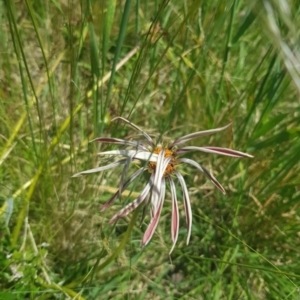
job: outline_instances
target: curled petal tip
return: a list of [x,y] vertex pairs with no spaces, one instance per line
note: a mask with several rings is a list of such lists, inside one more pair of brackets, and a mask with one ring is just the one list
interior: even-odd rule
[[122,119],[122,117],[118,116],[113,118],[112,117],[111,122],[112,122],[119,119]]
[[70,177],[72,178],[84,176],[80,173],[77,173],[73,175]]
[[108,208],[104,205],[100,208],[100,212],[102,212],[106,210]]
[[144,236],[142,241],[141,244],[141,248],[143,249],[150,241],[152,237],[152,236],[145,238],[145,236]]
[[109,224],[113,224],[114,223],[119,219],[114,217],[109,220]]

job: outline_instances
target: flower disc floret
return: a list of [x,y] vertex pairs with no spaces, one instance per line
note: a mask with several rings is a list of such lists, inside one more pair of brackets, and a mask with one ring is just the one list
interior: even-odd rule
[[[160,145],[159,145],[154,149],[153,153],[155,154],[159,154],[163,149],[164,151],[164,157],[167,158],[171,157],[171,159],[169,163],[167,165],[163,175],[166,177],[172,175],[173,172],[174,174],[176,163],[176,159],[174,151],[171,150],[167,148],[164,148]],[[148,170],[150,173],[154,173],[156,170],[157,162],[149,162],[148,165]]]

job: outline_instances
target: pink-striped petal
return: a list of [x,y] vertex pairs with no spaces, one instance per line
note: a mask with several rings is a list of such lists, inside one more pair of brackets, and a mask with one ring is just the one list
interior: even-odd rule
[[208,153],[223,155],[227,156],[241,158],[239,157],[244,157],[253,158],[253,156],[249,154],[235,150],[226,148],[218,147],[205,146],[201,147],[193,146],[187,146],[189,147],[184,147],[177,150],[176,153],[177,154],[182,154],[187,153],[193,151],[200,151]]
[[116,214],[113,216],[109,222],[111,224],[115,222],[119,219],[126,216],[135,209],[144,201],[148,194],[151,188],[151,183],[149,182],[139,196],[132,202],[127,205],[121,210]]
[[156,211],[151,220],[144,234],[142,241],[142,247],[146,246],[148,244],[152,237],[158,224],[164,201],[165,195],[165,180],[163,177],[161,187],[162,187],[160,195],[159,204],[157,211]]
[[87,170],[77,173],[71,177],[78,177],[80,176],[89,174],[103,171],[109,169],[114,168],[122,164],[124,164],[126,163],[126,159],[122,159],[117,161],[104,166]]
[[160,200],[161,191],[162,187],[162,183],[164,179],[164,173],[168,165],[172,158],[173,157],[164,157],[165,151],[166,150],[162,150],[158,155],[155,171],[153,183],[152,192],[151,204],[152,206],[153,215],[156,215],[156,212],[159,206]]
[[148,244],[152,237],[158,224],[162,208],[162,204],[157,211],[155,216],[151,219],[150,223],[147,228],[144,234],[142,241],[142,247],[146,246]]
[[114,203],[114,202],[125,189],[128,185],[134,181],[140,174],[146,170],[146,168],[142,168],[138,170],[122,185],[122,186],[107,202],[103,204],[100,211],[104,211]]
[[187,230],[188,232],[186,243],[188,246],[189,242],[191,233],[192,219],[192,213],[188,191],[185,181],[182,175],[177,171],[175,171],[175,174],[179,180],[180,183],[182,188],[183,194],[184,206],[186,217]]
[[223,187],[213,175],[205,168],[199,164],[195,161],[187,158],[182,158],[178,159],[178,162],[186,163],[191,165],[195,167],[202,172],[205,176],[209,178],[212,183],[224,194],[226,194],[226,192],[224,188]]
[[127,157],[131,157],[133,159],[139,159],[137,160],[156,162],[158,157],[158,155],[154,153],[148,151],[134,150],[113,150],[109,151],[99,152],[98,155],[118,155]]
[[179,228],[179,212],[177,200],[176,189],[173,179],[170,177],[168,177],[170,185],[171,194],[172,202],[172,210],[171,229],[171,236],[173,243],[173,244],[169,252],[169,256],[171,254],[176,244],[178,238]]
[[202,131],[197,132],[186,135],[175,140],[169,147],[170,148],[174,147],[191,140],[197,138],[217,133],[226,129],[231,125],[231,123],[223,127],[219,128]]
[[152,139],[149,135],[136,125],[132,123],[126,119],[122,117],[116,117],[111,121],[120,120],[124,122],[132,127],[143,134],[143,135],[147,140],[152,147],[156,146],[155,145]]
[[143,144],[143,143],[136,141],[129,141],[121,139],[115,138],[110,138],[100,137],[91,141],[91,142],[95,142],[104,143],[120,145],[129,146],[135,147],[142,150],[147,150],[147,149]]

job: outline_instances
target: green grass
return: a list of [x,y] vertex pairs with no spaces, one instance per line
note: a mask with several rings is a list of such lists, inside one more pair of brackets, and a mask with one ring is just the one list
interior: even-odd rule
[[[300,178],[299,174],[300,132],[299,102],[300,82],[298,41],[300,21],[300,10],[296,1],[269,0],[252,2],[242,1],[72,1],[4,1],[0,2],[0,184],[0,299],[269,299],[298,299],[300,283],[299,265],[300,253]],[[173,139],[191,132],[223,126],[233,121],[232,127],[222,133],[195,141],[195,145],[212,145],[231,148],[254,154],[254,159],[238,159],[194,153],[193,158],[212,170],[228,193],[224,196],[194,169],[184,168],[184,172],[191,196],[193,216],[193,224],[190,245],[185,245],[186,233],[183,204],[180,200],[181,222],[177,245],[170,258],[170,196],[166,200],[159,225],[149,245],[141,250],[140,243],[149,218],[140,226],[141,212],[135,212],[111,227],[107,221],[142,189],[144,181],[139,181],[110,209],[100,213],[101,206],[117,188],[122,171],[118,169],[80,178],[70,178],[73,174],[99,165],[99,145],[87,141],[99,136],[130,137],[135,133],[121,124],[110,120],[118,115],[127,118],[148,132]],[[111,148],[101,145],[101,150]]]

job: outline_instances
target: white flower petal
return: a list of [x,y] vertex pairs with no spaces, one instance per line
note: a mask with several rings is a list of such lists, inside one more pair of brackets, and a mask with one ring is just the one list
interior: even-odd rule
[[166,150],[162,150],[158,155],[158,157],[156,165],[154,178],[152,190],[152,196],[151,200],[153,215],[156,215],[156,213],[159,207],[161,189],[161,185],[163,180],[164,174],[165,171],[168,165],[172,158],[172,157],[164,157],[165,151]]
[[193,139],[217,133],[226,129],[231,125],[231,123],[223,127],[202,131],[197,132],[186,135],[177,139],[169,146],[170,148],[174,147]]
[[213,175],[205,168],[199,164],[195,161],[187,158],[182,158],[178,159],[178,162],[188,163],[188,164],[192,165],[202,172],[205,176],[209,178],[212,183],[224,194],[226,194],[226,192],[224,188],[223,187]]
[[158,157],[158,155],[154,153],[148,151],[126,150],[110,150],[112,151],[99,152],[98,155],[119,155],[123,156],[130,157],[133,159],[136,159],[146,161],[156,162]]
[[170,177],[168,177],[170,185],[171,194],[172,202],[172,208],[171,227],[171,236],[173,243],[173,244],[169,252],[169,256],[171,254],[176,244],[178,238],[179,228],[179,212],[177,200],[176,189],[173,179]]
[[187,229],[188,233],[186,243],[188,246],[189,242],[191,233],[192,221],[192,213],[188,191],[185,181],[182,175],[177,171],[175,171],[175,173],[181,185],[183,193],[184,205],[186,215],[186,219]]
[[253,156],[249,154],[235,150],[227,148],[217,147],[205,146],[201,147],[193,146],[188,146],[186,147],[185,147],[178,149],[176,153],[180,155],[191,151],[200,151],[208,153],[223,155],[227,156],[240,158],[243,157],[253,158]]
[[113,121],[118,120],[122,120],[124,122],[128,124],[135,129],[142,133],[152,147],[156,146],[155,145],[151,137],[145,132],[136,125],[132,123],[126,119],[122,117],[115,117],[115,118],[111,120]]
[[129,141],[121,139],[116,138],[112,138],[100,137],[90,141],[93,142],[105,143],[114,144],[128,146],[136,147],[137,148],[141,150],[146,150],[146,148],[144,144],[139,141]]
[[89,174],[103,171],[109,169],[114,168],[122,164],[124,164],[126,163],[126,159],[122,159],[107,165],[96,168],[91,169],[87,170],[77,173],[71,177],[78,177],[80,176]]
[[113,204],[113,203],[125,189],[128,185],[134,181],[140,174],[146,170],[146,168],[142,168],[138,170],[122,185],[122,186],[107,202],[103,204],[100,211],[103,211],[107,209],[107,208]]
[[146,246],[148,244],[152,237],[158,224],[160,217],[164,201],[165,195],[165,178],[162,178],[161,186],[161,190],[159,200],[159,204],[158,208],[156,212],[153,216],[144,234],[142,241],[142,247]]
[[138,197],[132,202],[127,205],[121,210],[116,214],[113,216],[109,222],[111,224],[117,221],[118,219],[126,216],[140,205],[145,199],[149,193],[151,188],[151,182],[148,182],[144,189]]

